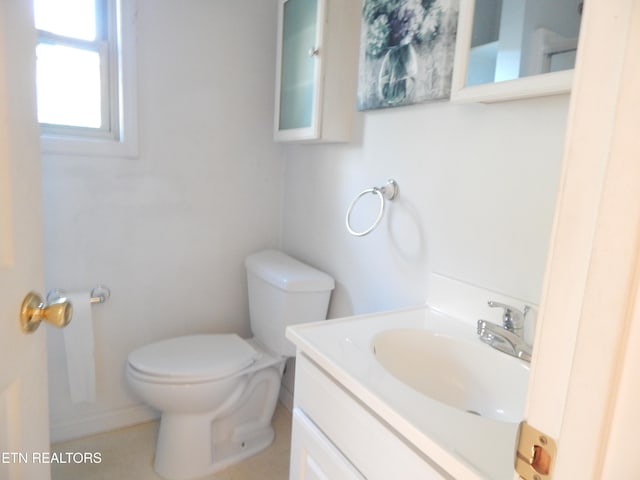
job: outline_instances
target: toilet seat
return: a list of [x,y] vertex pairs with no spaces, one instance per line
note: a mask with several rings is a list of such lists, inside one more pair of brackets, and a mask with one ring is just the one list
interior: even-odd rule
[[261,354],[248,343],[236,334],[220,334],[206,335],[202,334],[174,338],[153,343],[142,347],[130,353],[128,357],[129,368],[152,381],[166,381],[179,383],[188,382],[201,382],[221,379],[232,375],[254,364]]

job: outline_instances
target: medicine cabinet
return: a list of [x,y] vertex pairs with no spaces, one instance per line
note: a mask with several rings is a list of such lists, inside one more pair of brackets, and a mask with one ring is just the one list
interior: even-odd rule
[[280,0],[278,15],[275,126],[274,137],[276,141],[321,142],[342,142],[350,140],[352,120],[355,110],[360,22],[360,2],[355,0]]

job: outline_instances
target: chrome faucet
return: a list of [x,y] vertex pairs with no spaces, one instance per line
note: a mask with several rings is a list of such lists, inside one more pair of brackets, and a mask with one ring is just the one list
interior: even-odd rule
[[530,309],[529,305],[524,307],[523,311],[521,311],[512,306],[490,300],[488,302],[488,306],[494,308],[503,308],[504,310],[502,319],[503,321],[503,328],[522,338],[524,337],[524,321]]
[[477,325],[477,332],[481,341],[500,351],[529,362],[531,358],[532,347],[525,342],[524,335],[524,323],[527,315],[530,310],[530,306],[524,306],[523,312],[512,306],[489,300],[488,305],[493,308],[503,308],[502,326],[483,320],[478,320]]

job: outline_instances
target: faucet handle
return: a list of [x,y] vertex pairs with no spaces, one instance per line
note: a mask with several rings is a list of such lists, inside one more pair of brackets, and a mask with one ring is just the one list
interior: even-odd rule
[[531,307],[525,305],[522,311],[510,305],[490,300],[487,305],[492,308],[503,308],[504,311],[503,316],[503,327],[509,331],[515,333],[521,337],[523,336],[524,321]]

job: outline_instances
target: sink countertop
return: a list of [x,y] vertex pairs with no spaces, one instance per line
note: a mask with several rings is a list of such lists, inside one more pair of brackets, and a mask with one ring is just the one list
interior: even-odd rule
[[[428,307],[420,307],[292,326],[287,329],[286,336],[305,354],[408,441],[455,478],[503,480],[513,478],[514,448],[518,424],[500,422],[464,412],[419,393],[391,375],[376,359],[371,348],[373,336],[388,329],[419,328],[453,336],[462,341],[477,343],[474,326]],[[520,361],[510,358],[506,361]]]

